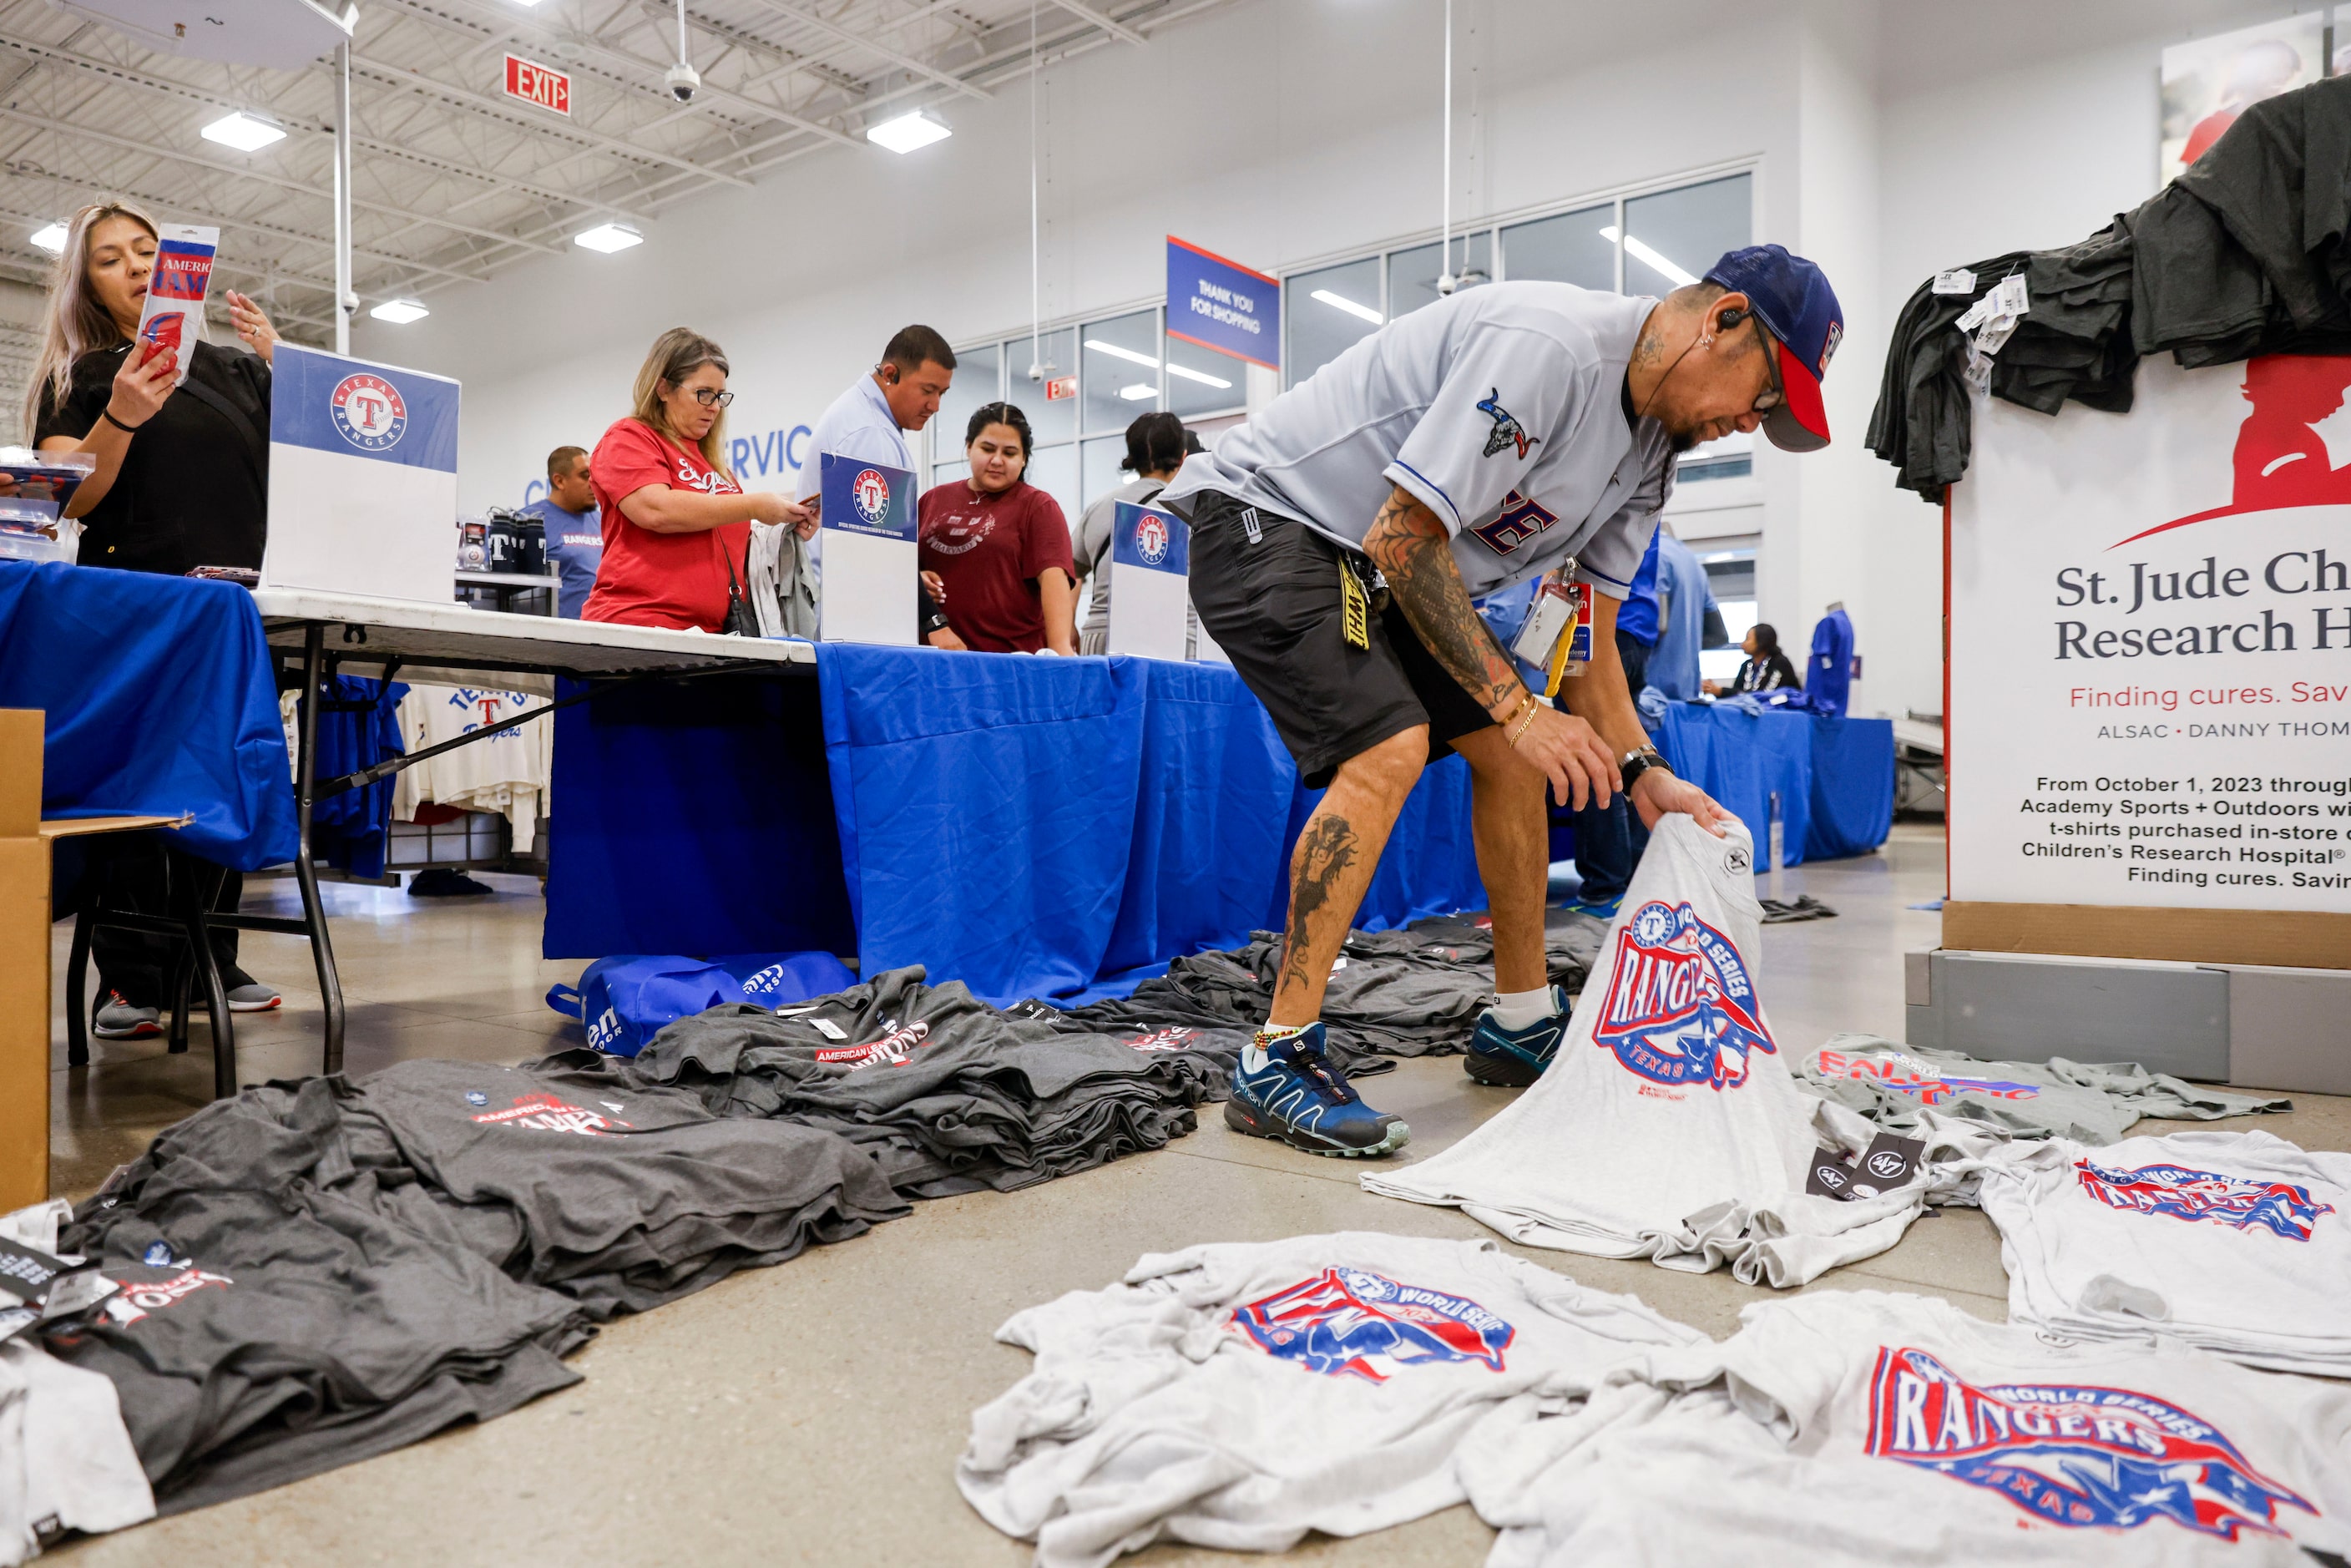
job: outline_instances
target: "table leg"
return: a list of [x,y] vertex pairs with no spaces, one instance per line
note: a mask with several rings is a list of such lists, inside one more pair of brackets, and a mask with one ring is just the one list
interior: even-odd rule
[[323,686],[323,626],[314,622],[305,629],[304,692],[298,749],[297,795],[298,839],[296,872],[321,995],[324,1016],[323,1072],[340,1073],[343,1063],[344,1006],[312,855],[311,834],[316,774],[317,727],[320,704],[327,698]]
[[183,1032],[195,980],[203,983],[212,1040],[215,1099],[233,1097],[238,1092],[233,1019],[211,942],[207,916],[218,896],[224,873],[199,866],[191,860],[184,862],[178,890],[190,942],[189,962],[178,979],[175,1029]]

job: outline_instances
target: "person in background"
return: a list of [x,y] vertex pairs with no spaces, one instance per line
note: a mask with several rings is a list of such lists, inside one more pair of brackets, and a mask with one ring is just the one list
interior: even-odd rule
[[961,641],[977,651],[1075,654],[1075,575],[1070,530],[1058,502],[1023,479],[1032,444],[1029,423],[1019,409],[1007,402],[991,402],[973,413],[966,436],[970,476],[935,486],[922,497],[919,510],[920,561],[924,570],[943,579],[946,616]]
[[[76,451],[91,455],[97,466],[67,505],[65,516],[81,521],[80,565],[178,575],[202,565],[259,569],[266,539],[267,451],[274,328],[255,301],[233,289],[225,293],[232,326],[251,353],[238,353],[196,339],[187,343],[189,379],[174,389],[179,355],[164,345],[137,343],[138,328],[158,246],[157,226],[145,212],[127,203],[86,205],[72,216],[53,277],[24,415],[34,445],[44,452]],[[102,1039],[145,1038],[158,1034],[172,950],[163,938],[101,929],[91,941],[105,998],[92,1026]],[[171,875],[195,873],[198,863],[141,835],[101,856],[109,904],[122,909],[166,914]],[[237,934],[223,930],[213,937],[231,1010],[249,1013],[279,1007],[280,995],[237,967]],[[243,893],[241,873],[228,871],[215,907],[233,911]]]
[[[918,324],[900,329],[885,346],[881,361],[840,395],[818,420],[808,440],[809,459],[801,465],[797,498],[820,517],[821,456],[827,454],[914,472],[916,464],[904,433],[925,429],[951,385],[957,360],[944,337],[931,327]],[[940,608],[944,589],[935,573],[925,571],[918,612],[918,632],[929,645],[950,649],[965,648]]]
[[[1121,502],[1146,506],[1176,475],[1188,453],[1202,450],[1197,439],[1173,413],[1152,413],[1139,416],[1126,428],[1126,454],[1119,467],[1134,476],[1091,504],[1082,515],[1074,543],[1073,562],[1078,576],[1092,582],[1080,651],[1092,656],[1105,653],[1111,600],[1111,558],[1116,506]],[[1192,655],[1196,643],[1196,614],[1187,610],[1186,657]]]
[[[1604,803],[1595,800],[1568,814],[1574,836],[1574,857],[1582,885],[1573,906],[1602,919],[1612,919],[1648,843],[1649,833],[1620,790]],[[1635,701],[1647,680],[1647,665],[1660,629],[1658,579],[1661,564],[1660,542],[1667,537],[1662,523],[1654,534],[1617,616],[1614,639],[1628,693]]]
[[1702,648],[1724,645],[1729,641],[1705,569],[1693,553],[1660,522],[1657,565],[1658,634],[1646,664],[1646,683],[1672,700],[1695,700],[1702,691],[1698,655]]
[[1781,648],[1774,626],[1759,622],[1747,632],[1740,644],[1746,659],[1728,689],[1710,680],[1703,687],[1710,695],[1735,695],[1801,688],[1801,681],[1793,666]]
[[580,619],[594,585],[603,549],[601,513],[593,487],[589,455],[581,446],[568,445],[557,447],[547,458],[548,496],[522,508],[523,515],[539,519],[545,531],[547,557],[559,573],[558,613],[564,618]]
[[634,382],[632,412],[605,431],[590,462],[591,486],[601,518],[604,555],[582,620],[719,632],[726,629],[731,607],[744,601],[745,554],[751,520],[793,524],[806,538],[817,527],[813,512],[776,493],[744,493],[724,463],[724,414],[734,395],[725,388],[731,367],[719,345],[689,329],[674,327],[656,339]]

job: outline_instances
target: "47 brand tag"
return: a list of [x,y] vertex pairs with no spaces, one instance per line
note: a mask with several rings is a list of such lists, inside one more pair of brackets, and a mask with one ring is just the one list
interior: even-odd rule
[[1360,578],[1348,561],[1343,559],[1339,564],[1343,600],[1343,633],[1347,645],[1359,651],[1368,651],[1368,600]]

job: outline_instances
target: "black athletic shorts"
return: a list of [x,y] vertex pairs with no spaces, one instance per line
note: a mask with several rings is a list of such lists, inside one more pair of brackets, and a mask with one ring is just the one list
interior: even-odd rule
[[[1493,719],[1437,662],[1384,591],[1372,594],[1370,567],[1305,525],[1217,492],[1203,490],[1175,507],[1190,520],[1190,593],[1200,622],[1267,709],[1310,789],[1326,787],[1342,762],[1414,726],[1428,725],[1430,761],[1450,755],[1453,739],[1493,725]],[[1353,570],[1367,594],[1367,649],[1347,643],[1342,573]]]

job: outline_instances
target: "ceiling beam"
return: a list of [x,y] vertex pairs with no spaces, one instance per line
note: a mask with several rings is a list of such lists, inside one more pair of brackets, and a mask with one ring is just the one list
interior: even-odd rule
[[967,96],[983,99],[993,96],[990,92],[866,35],[862,35],[784,0],[755,0],[758,5],[782,16],[813,27],[842,42],[880,56],[907,70]]
[[1147,42],[1144,36],[1126,26],[1114,20],[1105,13],[1079,0],[1051,0],[1051,3],[1097,26],[1122,41],[1132,45],[1142,46]]

